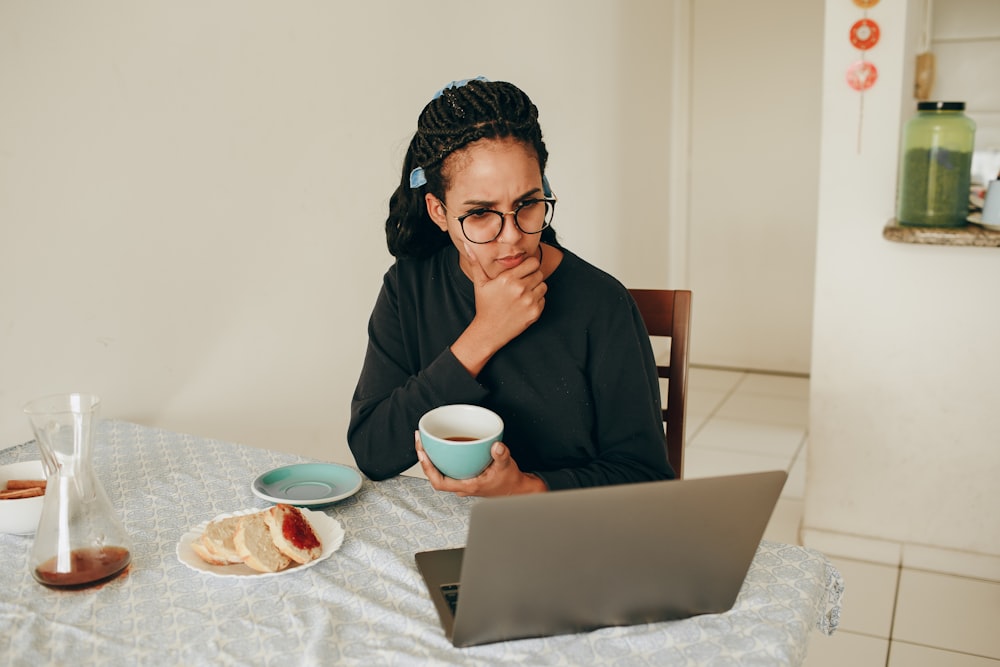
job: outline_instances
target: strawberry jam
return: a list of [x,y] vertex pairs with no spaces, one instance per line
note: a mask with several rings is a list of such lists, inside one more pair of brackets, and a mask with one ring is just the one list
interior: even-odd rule
[[306,551],[320,546],[320,543],[313,530],[304,517],[298,510],[291,507],[292,511],[284,513],[284,518],[282,524],[282,533],[285,539],[295,547],[302,550]]

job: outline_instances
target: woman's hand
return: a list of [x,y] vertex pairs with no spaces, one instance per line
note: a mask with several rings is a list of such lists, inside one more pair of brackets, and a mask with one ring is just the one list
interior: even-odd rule
[[475,289],[476,312],[475,319],[484,329],[493,333],[495,338],[506,344],[538,320],[544,308],[546,288],[538,257],[529,257],[516,267],[501,272],[492,279],[466,243],[465,247],[472,281]]
[[459,497],[472,496],[499,496],[543,492],[548,490],[544,482],[536,475],[522,472],[510,455],[508,448],[503,443],[495,442],[491,449],[492,461],[484,471],[474,478],[463,480],[459,480],[444,476],[432,463],[423,448],[418,430],[415,434],[415,446],[419,462],[423,471],[433,488],[437,490],[455,492]]
[[538,320],[544,308],[547,289],[539,260],[534,257],[527,258],[519,265],[503,272],[491,279],[469,247],[465,244],[468,268],[475,292],[476,314],[469,326],[451,347],[452,353],[474,378],[496,352]]

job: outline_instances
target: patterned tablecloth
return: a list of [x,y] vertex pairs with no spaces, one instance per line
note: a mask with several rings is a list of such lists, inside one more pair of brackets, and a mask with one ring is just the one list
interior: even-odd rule
[[[358,494],[323,510],[342,524],[347,534],[340,550],[314,567],[282,576],[259,578],[213,577],[190,569],[179,561],[175,551],[180,536],[196,525],[224,512],[269,506],[250,492],[250,482],[261,472],[305,458],[115,421],[104,421],[98,429],[93,466],[134,540],[133,562],[126,574],[96,589],[69,592],[46,589],[35,582],[26,565],[33,538],[0,534],[0,653],[6,664],[227,665],[655,665],[798,665],[804,660],[812,628],[831,634],[838,623],[843,586],[839,573],[823,555],[799,546],[762,542],[734,608],[725,614],[455,650],[445,638],[413,559],[415,551],[464,545],[469,507],[476,501],[434,491],[424,479],[401,477],[376,484],[366,480]],[[0,464],[39,458],[34,442],[0,450]]]

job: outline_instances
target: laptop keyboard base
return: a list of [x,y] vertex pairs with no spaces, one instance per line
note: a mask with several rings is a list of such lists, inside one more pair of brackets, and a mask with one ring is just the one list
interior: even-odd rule
[[456,612],[459,592],[459,584],[447,584],[441,586],[441,591],[453,614]]

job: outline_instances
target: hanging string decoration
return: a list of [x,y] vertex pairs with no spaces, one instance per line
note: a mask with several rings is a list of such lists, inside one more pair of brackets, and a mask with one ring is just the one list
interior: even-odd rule
[[857,145],[857,152],[861,154],[862,133],[864,110],[864,92],[874,85],[878,77],[878,71],[875,65],[867,60],[867,54],[878,42],[880,38],[880,28],[876,22],[868,18],[867,10],[877,4],[881,0],[852,0],[854,4],[863,10],[863,17],[852,25],[849,32],[849,38],[852,46],[860,52],[859,59],[849,65],[846,72],[846,81],[851,88],[859,92],[859,111]]

